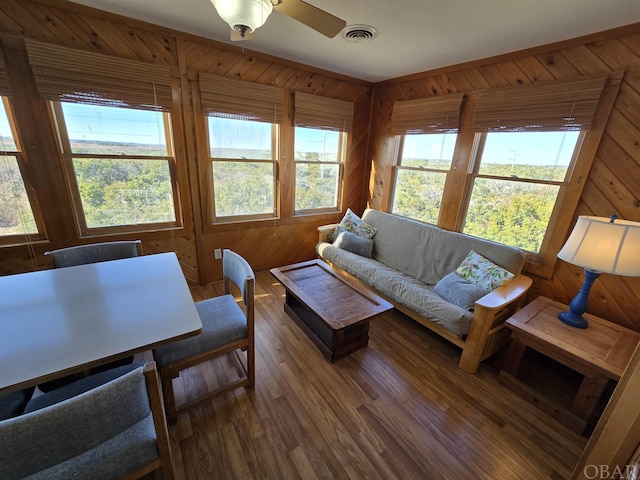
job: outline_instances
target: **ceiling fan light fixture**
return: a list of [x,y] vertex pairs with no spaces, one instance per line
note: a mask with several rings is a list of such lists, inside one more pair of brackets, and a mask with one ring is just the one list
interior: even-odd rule
[[242,37],[248,32],[250,33],[263,25],[273,10],[273,6],[271,0],[210,0],[221,18],[233,29],[239,31]]

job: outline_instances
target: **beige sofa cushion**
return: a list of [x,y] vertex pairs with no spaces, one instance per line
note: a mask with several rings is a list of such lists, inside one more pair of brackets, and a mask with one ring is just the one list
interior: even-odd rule
[[377,229],[374,244],[373,258],[426,284],[433,285],[450,272],[455,271],[472,249],[494,263],[501,266],[514,274],[520,273],[524,265],[524,256],[521,250],[463,234],[444,230],[399,216],[371,209],[367,209],[361,218]]

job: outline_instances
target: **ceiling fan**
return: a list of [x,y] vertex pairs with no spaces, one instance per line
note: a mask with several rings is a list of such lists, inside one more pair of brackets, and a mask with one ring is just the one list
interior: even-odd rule
[[253,32],[265,23],[268,17],[274,9],[300,22],[330,38],[336,36],[346,25],[345,21],[308,3],[301,0],[210,0],[221,18],[231,26],[231,41],[253,39]]

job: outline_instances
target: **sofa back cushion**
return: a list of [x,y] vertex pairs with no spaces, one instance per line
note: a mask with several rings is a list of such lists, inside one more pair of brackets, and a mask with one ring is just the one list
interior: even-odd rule
[[457,269],[470,250],[474,250],[493,262],[515,274],[521,273],[525,262],[524,253],[519,249],[455,232],[444,230],[437,227],[395,215],[367,208],[362,216],[363,220],[377,229],[374,245],[373,258],[393,268],[401,271],[429,285],[433,285],[446,275]]

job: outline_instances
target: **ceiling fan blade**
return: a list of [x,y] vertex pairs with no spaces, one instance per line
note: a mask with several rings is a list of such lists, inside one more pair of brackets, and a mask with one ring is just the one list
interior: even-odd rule
[[230,40],[235,42],[236,41],[243,41],[250,40],[254,39],[254,33],[252,32],[246,32],[243,38],[240,32],[234,29],[231,29],[230,36]]
[[330,38],[335,37],[346,25],[345,21],[335,16],[301,0],[281,0],[281,3],[274,5],[274,9],[302,23],[324,35]]

